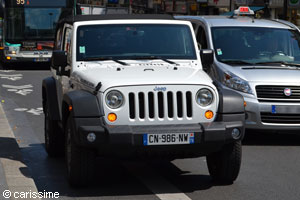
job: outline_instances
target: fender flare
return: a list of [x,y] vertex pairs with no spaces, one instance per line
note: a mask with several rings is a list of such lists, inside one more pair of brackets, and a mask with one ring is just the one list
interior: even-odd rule
[[225,89],[221,87],[218,87],[219,97],[220,101],[219,102],[219,106],[218,113],[225,114],[232,114],[245,113],[244,100],[243,96],[237,92],[233,91],[234,90]]
[[47,77],[49,78],[45,78],[42,83],[42,93],[43,107],[44,113],[46,108],[46,102],[49,109],[49,116],[51,120],[61,120],[61,117],[59,109],[57,94],[56,87],[56,82],[54,78],[52,77]]
[[[77,91],[72,91],[65,94],[64,94],[63,98],[62,111],[62,115],[63,125],[66,121],[69,114],[72,114],[72,117],[77,118],[99,118],[104,115],[103,109],[99,105],[97,96],[93,94],[83,90],[75,90]],[[68,106],[72,106],[72,110],[70,111]]]

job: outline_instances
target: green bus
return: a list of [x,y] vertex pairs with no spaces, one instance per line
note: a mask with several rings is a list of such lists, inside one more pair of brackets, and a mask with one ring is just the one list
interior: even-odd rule
[[76,14],[76,0],[0,0],[0,48],[1,58],[0,62],[4,63],[17,62],[49,62],[51,58],[54,44],[55,33],[56,25],[60,19],[68,15]]

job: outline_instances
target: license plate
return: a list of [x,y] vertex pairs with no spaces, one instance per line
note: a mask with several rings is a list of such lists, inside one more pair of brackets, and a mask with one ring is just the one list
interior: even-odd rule
[[194,133],[163,133],[161,134],[144,134],[143,137],[143,143],[145,146],[152,145],[166,145],[185,144],[194,144],[195,142]]
[[37,58],[33,60],[36,62],[48,62],[50,60],[47,58]]
[[300,113],[300,106],[296,105],[272,105],[271,110],[272,114],[296,114]]

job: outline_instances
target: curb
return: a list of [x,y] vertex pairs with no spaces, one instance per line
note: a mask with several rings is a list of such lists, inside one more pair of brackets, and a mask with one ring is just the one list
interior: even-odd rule
[[8,195],[4,197],[4,191],[0,191],[0,199],[4,198],[5,199],[21,199],[19,198],[15,198],[13,194],[22,195],[27,195],[25,199],[34,199],[36,200],[41,198],[31,198],[31,193],[38,194],[37,188],[31,176],[28,167],[24,163],[19,147],[11,128],[9,124],[1,104],[0,102],[0,161],[2,165],[8,189],[10,193],[5,193]]

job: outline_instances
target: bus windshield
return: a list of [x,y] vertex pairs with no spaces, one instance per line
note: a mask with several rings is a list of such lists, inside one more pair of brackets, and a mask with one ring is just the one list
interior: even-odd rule
[[9,8],[5,11],[7,12],[6,31],[6,41],[12,43],[19,42],[23,40],[53,40],[55,32],[56,25],[58,21],[63,8]]

